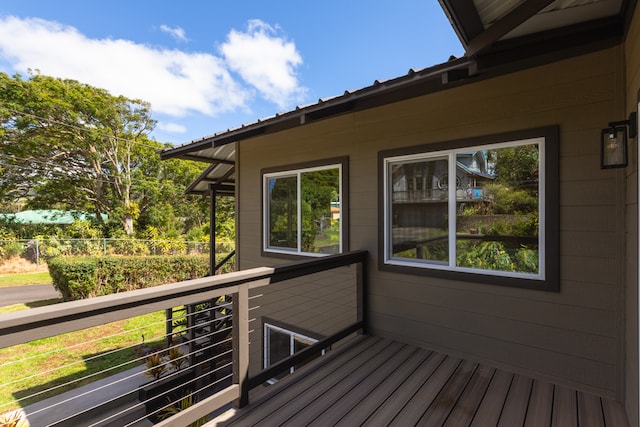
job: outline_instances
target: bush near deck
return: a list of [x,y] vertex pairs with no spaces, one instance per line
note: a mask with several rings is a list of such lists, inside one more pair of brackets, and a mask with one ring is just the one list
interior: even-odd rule
[[65,301],[76,300],[155,286],[195,278],[204,277],[209,271],[209,260],[207,256],[169,256],[64,257],[54,258],[48,261],[49,271],[56,289],[60,291]]

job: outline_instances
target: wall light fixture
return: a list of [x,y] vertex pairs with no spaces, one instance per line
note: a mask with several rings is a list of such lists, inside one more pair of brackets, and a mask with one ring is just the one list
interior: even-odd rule
[[607,128],[601,130],[601,169],[626,167],[628,163],[627,139],[637,137],[637,112],[632,112],[628,120],[612,122],[609,123]]

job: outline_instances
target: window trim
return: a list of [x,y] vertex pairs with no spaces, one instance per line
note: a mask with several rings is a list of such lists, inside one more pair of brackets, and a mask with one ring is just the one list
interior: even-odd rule
[[[268,369],[271,365],[279,362],[270,363],[269,329],[272,329],[278,332],[289,335],[290,344],[289,353],[289,357],[296,354],[294,347],[295,345],[295,338],[299,337],[305,340],[312,342],[312,345],[318,342],[321,338],[310,336],[314,334],[303,332],[296,332],[291,327],[275,324],[278,323],[271,320],[263,320],[263,369]],[[268,379],[266,383],[274,384],[279,380],[275,378]],[[289,367],[289,375],[295,371],[295,366]],[[322,350],[322,355],[325,355],[325,350]]]
[[[340,248],[339,253],[349,252],[349,192],[348,179],[349,175],[348,162],[348,156],[315,161],[275,167],[263,168],[260,173],[261,185],[261,198],[262,202],[261,211],[261,255],[289,259],[299,259],[303,257],[320,257],[329,255],[320,253],[304,252],[298,248],[290,250],[282,248],[269,247],[268,207],[269,209],[267,184],[269,178],[278,177],[284,177],[294,175],[298,176],[302,173],[312,171],[328,169],[335,167],[339,168],[340,191]],[[301,206],[298,202],[298,219],[300,222],[299,212]],[[298,193],[300,196],[300,182],[298,178]]]
[[[558,125],[539,128],[484,136],[382,151],[378,153],[379,205],[379,222],[378,266],[380,270],[434,277],[469,282],[475,282],[514,287],[553,291],[559,291],[559,172]],[[431,264],[388,259],[390,231],[388,227],[389,215],[391,207],[388,203],[387,168],[389,161],[415,158],[443,153],[447,154],[457,150],[469,148],[493,148],[540,138],[544,139],[541,165],[540,198],[540,210],[544,210],[544,223],[540,224],[539,236],[541,275],[537,277],[525,274],[489,270],[485,271],[461,267],[439,266]],[[449,162],[449,176],[456,172],[455,163]],[[453,229],[451,223],[455,224],[455,211],[449,218],[449,230]],[[455,196],[455,190],[449,186],[449,197]]]

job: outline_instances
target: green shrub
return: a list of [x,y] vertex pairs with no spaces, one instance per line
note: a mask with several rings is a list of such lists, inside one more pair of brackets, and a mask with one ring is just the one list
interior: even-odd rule
[[107,250],[109,254],[127,255],[131,256],[136,255],[146,255],[150,254],[150,250],[146,243],[134,239],[128,238],[122,239],[114,239],[110,241],[110,245]]
[[63,257],[51,259],[48,263],[54,286],[60,291],[66,301],[98,296],[144,288],[206,276],[209,269],[208,256],[109,256],[107,257]]
[[92,257],[72,258],[59,257],[48,260],[48,267],[54,286],[62,295],[65,301],[77,300],[89,297],[95,295],[98,289],[97,278],[98,258]]
[[9,259],[14,257],[19,256],[24,252],[25,248],[23,243],[16,241],[10,240],[3,243],[0,247],[0,258],[5,259]]

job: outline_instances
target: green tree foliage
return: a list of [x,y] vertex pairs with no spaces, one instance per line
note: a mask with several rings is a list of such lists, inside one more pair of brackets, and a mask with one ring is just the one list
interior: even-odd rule
[[106,91],[71,80],[57,79],[36,74],[25,80],[18,75],[11,77],[0,73],[3,166],[12,170],[3,175],[3,193],[12,196],[29,196],[31,206],[48,207],[57,203],[73,205],[79,209],[91,208],[96,214],[109,213],[116,205],[123,213],[123,226],[129,235],[133,230],[133,221],[137,213],[137,206],[131,199],[132,171],[143,156],[153,150],[147,144],[146,133],[154,127],[148,104],[141,101],[112,96]]
[[539,232],[539,148],[537,143],[519,146],[505,147],[487,152],[488,162],[494,165],[495,180],[482,186],[485,199],[465,209],[460,216],[476,216],[480,219],[473,227],[483,235],[492,236],[491,240],[482,241],[473,238],[467,239],[462,238],[457,241],[457,266],[481,269],[534,273],[539,272],[538,245],[535,239]]
[[[227,196],[219,196],[216,203],[215,234],[220,241],[235,241],[235,198]],[[205,225],[203,220],[200,224],[195,224],[194,227],[197,225],[201,228],[207,228],[204,230],[208,235],[208,223]],[[193,227],[192,230],[197,229]],[[194,238],[193,240],[198,240]]]
[[533,144],[502,148],[496,151],[495,173],[497,177],[497,182],[509,187],[513,187],[523,189],[527,189],[531,192],[537,195],[538,191],[539,159],[539,152],[538,145]]
[[108,214],[109,222],[101,225],[105,236],[131,236],[135,231],[155,227],[162,234],[179,235],[194,227],[200,227],[208,221],[208,203],[200,198],[191,201],[183,194],[184,188],[202,172],[204,165],[180,160],[161,162],[157,151],[166,147],[147,137],[155,125],[148,102],[112,95],[108,92],[76,81],[34,74],[25,79],[18,75],[10,76],[0,72],[0,198],[4,204],[26,199],[26,208],[52,208],[84,210],[95,213],[98,221],[102,221],[102,214]]
[[309,251],[315,251],[314,247],[321,231],[325,232],[329,225],[331,214],[331,202],[338,201],[339,181],[339,170],[336,168],[307,172],[301,174],[302,203],[302,241],[303,249]]

